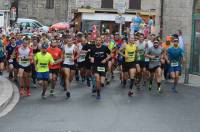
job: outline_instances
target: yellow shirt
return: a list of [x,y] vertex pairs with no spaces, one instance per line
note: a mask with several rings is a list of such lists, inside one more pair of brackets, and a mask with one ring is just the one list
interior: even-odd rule
[[125,58],[125,62],[134,62],[136,57],[136,53],[137,47],[135,44],[127,44],[125,48],[125,55],[129,57]]

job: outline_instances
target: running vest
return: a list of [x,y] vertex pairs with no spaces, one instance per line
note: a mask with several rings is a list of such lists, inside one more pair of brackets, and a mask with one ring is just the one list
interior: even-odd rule
[[74,44],[70,47],[67,46],[69,45],[65,45],[64,48],[64,60],[63,64],[74,65],[74,60],[72,60],[73,54],[74,56],[75,45]]
[[129,57],[127,58],[125,58],[125,62],[134,62],[135,61],[137,46],[134,44],[128,44],[127,46],[126,44],[125,51],[125,55]]
[[25,48],[21,46],[15,50],[17,50],[17,58],[19,65],[24,66],[22,67],[26,67],[30,65],[32,60],[31,60],[30,56],[32,53],[32,52],[31,48],[28,47],[24,49]]
[[137,47],[137,60],[140,61],[145,61],[145,45],[143,42],[142,44],[138,44]]

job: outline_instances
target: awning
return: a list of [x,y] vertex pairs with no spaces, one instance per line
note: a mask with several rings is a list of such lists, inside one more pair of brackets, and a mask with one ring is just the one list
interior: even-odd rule
[[[90,20],[105,21],[115,21],[117,16],[118,16],[117,12],[116,14],[111,13],[113,14],[109,13],[111,14],[103,13],[92,13],[94,14],[88,13],[82,13],[82,20]],[[129,14],[123,14],[122,17],[124,17],[126,22],[131,22],[133,18],[135,15]]]

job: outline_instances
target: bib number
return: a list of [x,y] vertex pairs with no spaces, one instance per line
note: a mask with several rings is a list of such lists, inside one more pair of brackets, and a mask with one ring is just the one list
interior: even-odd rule
[[179,63],[177,62],[172,62],[171,65],[171,67],[175,67],[179,66]]
[[97,67],[97,71],[100,72],[105,72],[105,67]]
[[47,63],[40,63],[40,67],[43,68],[47,68],[48,67]]

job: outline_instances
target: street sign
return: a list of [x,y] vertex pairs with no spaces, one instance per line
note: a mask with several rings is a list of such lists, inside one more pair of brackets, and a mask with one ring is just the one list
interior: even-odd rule
[[125,17],[121,16],[116,16],[115,21],[116,23],[121,24],[125,24]]

